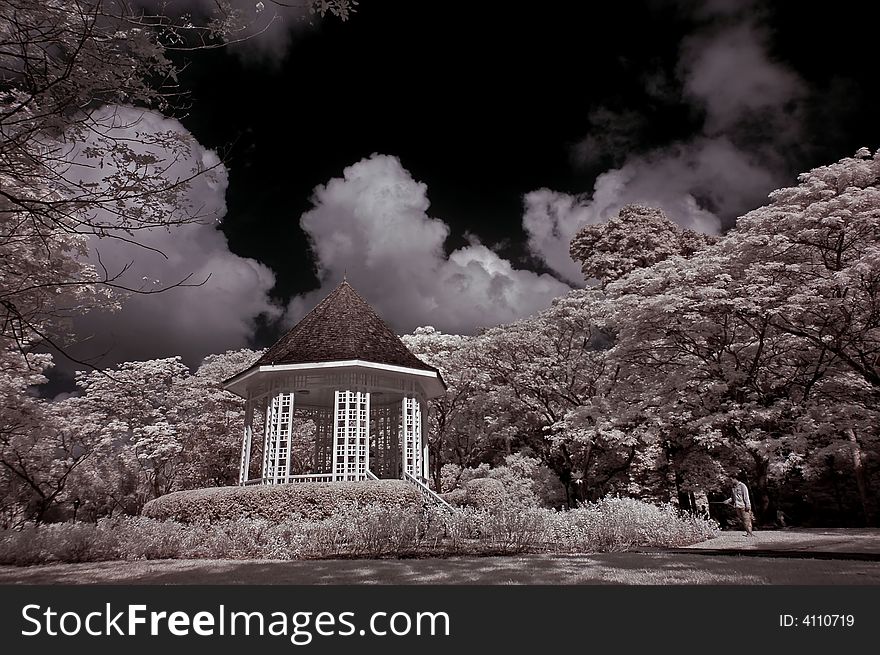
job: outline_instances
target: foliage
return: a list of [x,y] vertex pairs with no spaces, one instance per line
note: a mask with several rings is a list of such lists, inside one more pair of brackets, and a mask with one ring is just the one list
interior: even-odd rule
[[565,504],[564,490],[553,472],[536,458],[519,453],[504,457],[504,464],[493,467],[483,464],[474,468],[460,469],[454,465],[447,465],[443,467],[448,480],[444,487],[453,489],[444,495],[445,500],[453,504],[493,510],[516,507],[558,507]]
[[464,485],[465,495],[465,505],[478,509],[491,510],[498,510],[505,507],[509,498],[504,486],[500,481],[489,478],[476,478],[469,481]]
[[742,467],[749,472],[759,514],[766,518],[771,502],[769,490],[774,477],[779,480],[793,467],[807,473],[811,454],[828,447],[849,451],[856,488],[861,499],[864,521],[873,520],[866,463],[876,455],[876,421],[869,418],[878,398],[873,369],[879,342],[877,250],[880,165],[865,149],[856,156],[800,176],[800,185],[772,193],[770,204],[747,214],[725,238],[688,259],[674,256],[651,267],[636,270],[608,287],[612,322],[618,334],[614,355],[620,366],[621,389],[638,388],[638,393],[621,397],[621,415],[653,431],[664,446],[670,474],[679,488],[686,484],[706,484]]
[[712,523],[681,516],[671,507],[653,507],[632,499],[617,499],[564,512],[536,508],[503,512],[466,509],[451,514],[443,510],[390,504],[350,505],[323,520],[291,516],[280,522],[254,517],[210,522],[186,523],[142,517],[103,519],[96,523],[61,523],[0,532],[0,563],[23,565],[57,561],[66,562],[182,558],[263,559],[307,559],[337,557],[387,557],[518,552],[546,552],[573,553],[618,550],[629,548],[685,545],[709,538],[716,532]]
[[486,398],[482,391],[482,384],[487,376],[472,361],[468,356],[473,340],[469,337],[445,334],[430,326],[417,328],[412,335],[403,335],[402,340],[411,351],[427,363],[439,369],[447,387],[445,394],[430,401],[428,424],[429,461],[434,489],[439,492],[449,491],[452,487],[443,479],[442,468],[444,463],[456,464],[460,469],[478,464],[487,449],[486,434],[482,427],[484,415],[482,411]]
[[52,512],[67,496],[68,488],[80,468],[92,457],[98,441],[97,426],[84,409],[80,398],[71,398],[54,403],[50,406],[29,394],[29,386],[45,381],[44,372],[52,363],[49,355],[27,355],[10,345],[0,353],[0,442],[0,525],[15,526],[27,521],[39,522],[52,518]]
[[635,547],[679,547],[703,541],[715,535],[717,528],[714,522],[701,519],[691,514],[682,512],[671,504],[655,505],[630,498],[618,497],[607,497],[597,502],[584,505],[570,513],[572,517],[566,523],[566,530],[560,535],[565,547],[577,550],[590,548],[602,551],[624,550]]
[[618,214],[602,224],[583,226],[571,240],[570,251],[572,259],[581,263],[585,280],[598,279],[603,287],[637,269],[651,266],[674,255],[688,257],[715,240],[710,236],[687,229],[682,230],[659,209],[635,204],[622,207]]
[[[652,210],[630,207],[616,221],[588,227],[595,243],[625,243],[618,262],[605,261],[605,287],[572,291],[538,314],[470,337],[447,335],[426,326],[403,338],[415,353],[441,370],[449,390],[434,402],[428,420],[432,486],[455,504],[471,505],[444,522],[442,542],[473,543],[502,550],[534,547],[538,534],[563,544],[567,535],[588,534],[581,543],[636,543],[636,534],[601,531],[631,515],[657,542],[674,517],[620,504],[598,505],[583,515],[585,502],[621,495],[690,507],[690,494],[721,489],[729,474],[746,472],[758,518],[768,522],[781,507],[799,524],[811,516],[847,524],[872,523],[877,511],[875,491],[880,481],[880,356],[880,153],[863,152],[802,175],[798,185],[772,193],[769,205],[749,213],[722,239],[687,240]],[[331,511],[342,510],[321,488],[221,489],[177,497],[166,493],[236,483],[244,404],[221,388],[221,382],[260,356],[246,349],[208,357],[194,375],[177,358],[125,363],[104,375],[93,372],[80,375],[82,396],[48,404],[32,395],[31,386],[43,383],[51,357],[29,353],[32,343],[13,321],[4,328],[17,333],[22,349],[9,337],[0,353],[0,519],[7,526],[69,518],[72,499],[82,499],[81,519],[137,512],[150,499],[161,516],[216,520],[268,516],[275,525],[305,500],[257,503],[260,494],[319,494]],[[604,516],[603,522],[575,524],[567,517],[558,531],[544,507],[573,507],[572,517]],[[640,254],[638,242],[621,239],[625,228],[649,230],[654,255]],[[305,420],[295,426],[305,448],[292,454],[299,465],[308,467],[308,442],[314,426]],[[386,535],[391,515],[377,511],[362,530]],[[37,298],[33,316],[53,305]],[[361,507],[381,498],[350,497]],[[316,509],[309,520],[331,518]],[[340,554],[354,547],[339,542]],[[375,543],[356,552],[375,552]]]
[[290,484],[282,485],[206,488],[172,493],[153,500],[144,506],[143,516],[187,522],[235,520],[241,518],[259,518],[281,523],[293,516],[316,520],[327,518],[348,506],[372,504],[421,507],[421,498],[418,491],[413,485],[401,480],[380,480],[378,481]]
[[[196,178],[213,178],[222,163],[190,156],[197,144],[189,133],[175,129],[152,130],[148,117],[170,113],[181,99],[176,77],[183,62],[172,57],[171,51],[215,47],[253,35],[255,22],[267,26],[287,4],[279,0],[242,7],[228,1],[200,4],[200,12],[190,12],[185,3],[164,2],[158,13],[145,12],[144,3],[124,0],[0,0],[0,341],[10,340],[23,348],[38,340],[63,353],[68,320],[97,306],[113,307],[128,293],[154,293],[189,282],[187,278],[163,287],[147,284],[136,287],[122,281],[128,266],[113,271],[85,259],[90,245],[99,253],[101,240],[117,239],[150,249],[144,236],[149,230],[169,230],[190,223],[217,219],[192,202],[187,194]],[[302,0],[303,10],[319,16],[330,14],[346,20],[357,6],[356,0]]]

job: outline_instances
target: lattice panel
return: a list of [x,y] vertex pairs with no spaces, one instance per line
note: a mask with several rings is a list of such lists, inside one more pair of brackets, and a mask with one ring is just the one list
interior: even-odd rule
[[404,471],[417,478],[422,478],[422,445],[421,406],[417,398],[411,397],[405,397],[402,402],[402,423],[403,441],[402,446]]
[[369,466],[369,424],[370,406],[369,393],[348,391],[336,391],[334,410],[334,439],[333,468],[334,480],[362,480],[366,478],[366,472]]
[[281,392],[273,396],[268,404],[266,418],[263,460],[263,476],[265,484],[278,484],[287,482],[289,472],[290,448],[293,425],[293,394]]

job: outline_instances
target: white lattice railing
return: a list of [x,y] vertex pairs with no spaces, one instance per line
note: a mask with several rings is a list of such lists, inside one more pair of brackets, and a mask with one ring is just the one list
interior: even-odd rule
[[453,507],[432,490],[426,485],[418,479],[405,471],[403,473],[403,479],[415,485],[419,489],[424,501],[440,506],[451,511],[455,511]]
[[322,482],[333,482],[333,473],[326,473],[324,474],[311,474],[291,475],[287,477],[287,483],[299,483]]
[[[333,473],[317,473],[315,474],[309,474],[289,475],[282,483],[301,483],[324,482],[333,482]],[[271,481],[271,478],[265,477],[248,480],[243,485],[258,485],[265,484]],[[365,479],[372,480],[379,480],[371,471],[367,470]]]

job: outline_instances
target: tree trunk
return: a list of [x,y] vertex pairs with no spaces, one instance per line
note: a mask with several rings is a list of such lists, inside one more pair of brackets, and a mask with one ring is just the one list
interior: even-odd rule
[[441,490],[441,482],[442,480],[441,471],[443,463],[440,456],[440,445],[441,441],[438,437],[437,443],[433,444],[429,443],[429,464],[434,482],[434,488],[437,493],[440,493],[445,490]]
[[861,448],[855,432],[852,428],[847,428],[846,433],[851,446],[853,469],[866,526],[873,525],[873,515],[871,509],[866,476],[862,459]]
[[666,499],[666,501],[680,507],[680,488],[678,476],[674,461],[674,454],[673,449],[668,439],[663,446],[665,461],[662,474]]

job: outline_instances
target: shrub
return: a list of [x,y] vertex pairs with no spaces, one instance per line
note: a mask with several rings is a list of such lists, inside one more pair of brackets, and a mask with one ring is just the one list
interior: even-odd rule
[[[412,504],[404,506],[389,503],[345,506],[332,516],[317,520],[292,515],[283,521],[255,518],[186,523],[142,517],[100,520],[97,524],[53,524],[14,530],[0,530],[0,563],[23,565],[54,561],[67,562],[177,558],[242,559],[309,559],[335,557],[395,557],[419,555],[474,554],[551,551],[565,553],[612,551],[636,547],[681,546],[711,538],[717,529],[714,523],[686,515],[669,505],[657,506],[629,498],[610,498],[569,511],[529,508],[476,509],[469,506],[454,512]],[[477,489],[489,496],[498,491],[493,480],[480,480]]]
[[182,522],[212,522],[245,519],[263,519],[279,524],[293,518],[320,520],[336,515],[342,509],[353,506],[379,505],[400,507],[421,506],[421,499],[418,490],[408,482],[400,480],[380,480],[377,481],[321,483],[209,488],[171,493],[148,502],[142,512],[142,516],[162,520],[169,519]]
[[521,508],[516,511],[506,511],[487,513],[483,518],[481,524],[485,530],[489,543],[500,552],[523,552],[531,549],[538,550],[544,550],[552,542],[553,526],[556,518],[556,511],[533,508]]
[[[462,469],[453,465],[444,465],[442,472],[444,489],[451,489],[456,485],[465,490],[474,479],[492,479],[501,483],[503,490],[503,498],[499,497],[495,506],[528,508],[541,507],[558,507],[566,502],[565,491],[557,476],[537,459],[519,453],[506,456],[503,465],[492,467],[485,463],[475,468]],[[477,503],[477,507],[485,506]]]
[[465,486],[465,503],[469,506],[477,509],[496,510],[503,508],[509,500],[509,497],[505,490],[504,486],[500,481],[489,478],[477,478],[467,482]]
[[326,557],[336,555],[350,555],[374,557],[410,553],[416,550],[426,533],[422,520],[422,507],[395,507],[373,505],[354,508],[341,512],[326,520],[313,524],[302,555],[317,557]]
[[466,504],[466,493],[464,489],[454,489],[450,492],[440,494],[441,498],[451,505],[456,506],[462,506]]
[[717,524],[683,512],[670,504],[654,505],[634,498],[605,498],[593,503],[588,503],[575,510],[560,514],[566,518],[562,527],[554,536],[554,540],[566,551],[618,551],[636,547],[674,547],[696,543],[710,538],[717,533]]
[[46,560],[46,552],[43,546],[44,536],[47,532],[44,528],[38,528],[28,524],[20,530],[6,529],[0,531],[0,564],[12,564],[22,566],[39,563]]

